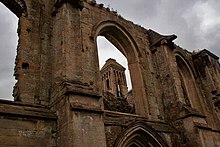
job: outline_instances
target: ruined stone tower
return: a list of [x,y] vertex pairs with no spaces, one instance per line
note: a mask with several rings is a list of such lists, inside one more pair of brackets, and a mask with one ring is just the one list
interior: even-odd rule
[[[13,93],[15,102],[0,100],[0,146],[50,146],[99,147],[127,147],[132,146],[143,147],[147,146],[166,147],[220,147],[220,98],[220,67],[217,56],[205,49],[198,52],[191,53],[177,46],[172,42],[178,37],[174,35],[162,35],[152,30],[143,28],[123,18],[115,12],[92,0],[0,0],[6,6],[19,18],[18,33],[19,38],[16,57],[15,76],[17,80]],[[116,111],[112,109],[105,110],[103,99],[101,75],[99,69],[97,45],[97,36],[103,36],[113,44],[127,59],[131,77],[132,87],[132,96],[134,104],[135,113]],[[123,88],[119,88],[123,96]]]
[[101,69],[101,74],[102,82],[103,92],[109,92],[113,94],[117,97],[125,97],[127,95],[128,91],[125,74],[125,70],[126,70],[123,66],[118,63],[117,63],[115,59],[108,59],[104,65]]

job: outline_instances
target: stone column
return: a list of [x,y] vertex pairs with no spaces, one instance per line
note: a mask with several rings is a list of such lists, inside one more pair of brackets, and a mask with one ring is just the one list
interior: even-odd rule
[[[177,114],[173,113],[171,114],[168,112],[173,111],[178,111],[178,105],[181,103],[184,104],[184,99],[183,94],[181,90],[181,83],[178,72],[177,65],[175,61],[175,56],[173,51],[173,47],[171,43],[169,43],[169,40],[163,39],[155,48],[153,55],[155,59],[157,66],[158,74],[158,78],[160,82],[160,86],[162,89],[161,97],[164,104],[165,110],[165,114],[168,120],[169,119],[175,119],[175,118]],[[177,109],[177,110],[173,110],[174,108]]]
[[[103,114],[103,105],[101,99],[101,87],[100,89],[101,82],[97,59],[94,50],[95,46],[90,45],[89,50],[87,44],[88,44],[87,40],[83,36],[84,32],[86,29],[86,25],[81,24],[81,17],[80,15],[81,11],[75,5],[68,3],[63,3],[58,9],[58,13],[54,16],[53,53],[53,83],[51,93],[51,106],[54,111],[56,111],[58,118],[57,142],[58,146],[90,147],[106,147]],[[87,58],[89,57],[95,57],[93,58]]]

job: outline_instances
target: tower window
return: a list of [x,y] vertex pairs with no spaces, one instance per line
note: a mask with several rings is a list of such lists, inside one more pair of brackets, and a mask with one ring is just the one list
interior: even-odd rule
[[110,88],[110,83],[108,78],[106,81],[106,86],[109,91]]

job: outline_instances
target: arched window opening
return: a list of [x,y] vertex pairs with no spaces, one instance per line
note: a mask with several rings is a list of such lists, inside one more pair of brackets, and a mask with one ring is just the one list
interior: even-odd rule
[[128,64],[127,60],[123,54],[112,44],[104,37],[100,36],[98,36],[97,40],[98,50],[99,62],[100,70],[103,67],[107,60],[111,58],[114,59],[121,65],[126,68],[125,73],[125,78],[122,80],[126,79],[127,85],[128,86],[128,90],[131,90],[132,88],[130,77],[129,69],[128,68]]
[[101,36],[98,36],[97,39],[98,54],[100,71],[102,79],[102,89],[105,108],[107,110],[123,112],[129,113],[134,112],[134,108],[130,108],[135,104],[130,104],[127,99],[129,93],[128,91],[132,89],[130,75],[128,68],[128,63],[126,57],[112,44],[105,38]]
[[193,76],[192,72],[184,61],[180,56],[176,56],[176,61],[178,66],[178,70],[180,77],[181,82],[181,86],[183,93],[184,98],[185,100],[185,104],[190,106],[194,108],[198,107],[197,106],[198,100],[198,95],[196,87]]
[[[126,81],[125,78],[125,67],[121,66],[120,64],[116,62],[116,59],[108,59],[103,68],[100,61],[100,66],[98,64],[98,51],[97,46],[101,49],[104,51],[105,55],[112,54],[114,50],[122,53],[126,58],[130,72],[131,81],[132,89],[128,92],[126,97],[113,97],[113,99],[118,102],[115,103],[117,108],[111,111],[117,111],[127,113],[133,113],[144,116],[149,114],[149,108],[143,109],[147,97],[146,92],[142,89],[145,89],[145,86],[142,73],[142,69],[139,61],[140,59],[141,53],[136,42],[133,37],[126,28],[117,22],[110,20],[106,21],[102,21],[96,24],[92,29],[90,38],[95,44],[94,48],[95,52],[97,67],[96,69],[98,70],[98,67],[102,67],[100,72],[102,76],[105,72],[105,67],[111,67],[106,63],[114,63],[114,67],[111,71],[111,76],[113,73],[115,78],[110,79],[110,83],[117,83],[117,80],[120,79],[120,82]],[[101,48],[100,47],[101,46],[96,44],[99,42],[99,36],[103,36],[117,48],[110,52],[106,50],[105,45]],[[126,87],[121,85],[122,96],[123,94],[123,89]],[[114,107],[114,103],[107,103],[111,106]],[[124,110],[118,110],[117,106],[121,107]],[[104,56],[99,53],[99,57]],[[100,84],[100,89],[104,86]],[[113,93],[116,94],[116,89]],[[114,86],[115,90],[117,86]],[[117,55],[113,57],[118,57]],[[126,88],[127,92],[129,90]],[[110,95],[112,93],[107,93]],[[105,99],[104,102],[105,105]]]
[[128,139],[128,140],[124,142],[123,147],[131,146],[136,147],[154,147],[158,146],[157,147],[161,146],[156,140],[153,136],[144,130],[143,131],[141,127],[140,130],[138,130],[132,133]]
[[135,123],[128,126],[128,128],[123,131],[121,135],[118,136],[115,143],[115,147],[168,147],[165,141],[164,140],[154,129],[142,122],[135,122]]
[[117,86],[117,96],[120,97],[122,96],[121,84],[120,79],[118,79]]
[[0,2],[0,20],[1,18],[0,25],[0,56],[1,54],[0,60],[1,64],[0,65],[0,99],[11,100],[13,100],[12,94],[13,88],[16,82],[15,78],[13,76],[14,72],[15,60],[17,43],[18,43],[17,27],[18,23],[18,17],[13,13],[4,5]]
[[110,83],[108,78],[106,81],[107,88],[109,91],[110,87]]

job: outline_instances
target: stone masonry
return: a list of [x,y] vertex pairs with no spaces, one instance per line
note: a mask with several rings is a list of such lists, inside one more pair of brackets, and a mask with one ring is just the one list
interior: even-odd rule
[[[188,52],[172,42],[178,37],[174,35],[164,36],[152,30],[144,28],[125,19],[102,4],[97,4],[95,0],[0,0],[6,6],[19,18],[18,31],[19,39],[17,49],[16,65],[14,74],[17,81],[13,91],[14,102],[0,100],[0,146],[24,147],[28,146],[89,147],[143,147],[147,146],[166,147],[220,147],[220,66],[218,57],[206,49],[196,52]],[[111,42],[127,59],[131,77],[132,91],[129,96],[134,102],[134,111],[123,112],[104,109],[101,74],[99,68],[97,45],[96,40],[98,36],[103,36]]]

